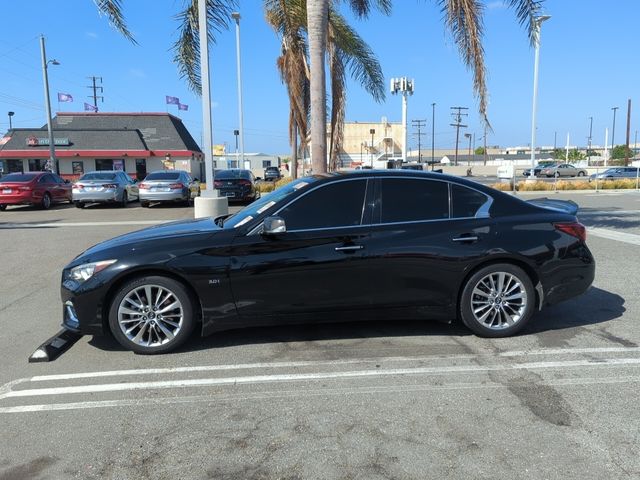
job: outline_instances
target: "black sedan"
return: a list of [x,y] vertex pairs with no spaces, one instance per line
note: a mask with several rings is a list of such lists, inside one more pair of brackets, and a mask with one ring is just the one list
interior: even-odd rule
[[220,195],[227,197],[229,201],[253,201],[260,197],[259,191],[256,185],[256,178],[250,170],[244,169],[230,169],[224,170],[216,171],[214,181],[214,188],[219,191]]
[[585,229],[576,219],[577,204],[555,200],[524,201],[482,185],[451,176],[424,172],[375,170],[301,178],[276,190],[231,216],[167,223],[102,242],[82,253],[62,271],[62,295],[65,327],[80,333],[97,335],[111,332],[124,347],[140,353],[165,353],[184,343],[195,328],[202,335],[233,328],[273,324],[414,318],[450,321],[457,318],[479,336],[502,337],[518,333],[539,309],[584,293],[594,280],[595,262],[585,243]]

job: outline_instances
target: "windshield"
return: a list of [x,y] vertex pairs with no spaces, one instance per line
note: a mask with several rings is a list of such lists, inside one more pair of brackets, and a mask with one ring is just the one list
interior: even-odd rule
[[294,181],[283,186],[262,197],[235,214],[224,219],[223,228],[236,228],[245,224],[256,218],[278,202],[294,192],[306,187],[317,180],[315,177],[306,177]]
[[88,173],[84,175],[79,179],[80,181],[87,180],[113,180],[117,177],[115,173],[108,172],[91,172],[93,173]]
[[156,172],[148,175],[145,179],[146,181],[155,180],[175,180],[179,178],[180,174],[179,172]]
[[32,175],[26,174],[17,173],[13,174],[9,174],[4,177],[3,176],[0,180],[0,184],[2,182],[29,182],[35,178],[35,175],[31,174]]

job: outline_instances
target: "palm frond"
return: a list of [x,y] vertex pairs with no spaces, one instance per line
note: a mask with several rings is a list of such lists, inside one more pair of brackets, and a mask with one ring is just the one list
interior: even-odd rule
[[543,0],[507,0],[506,4],[511,8],[515,9],[519,24],[526,26],[531,45],[535,45],[537,32],[535,24],[536,18],[541,13]]
[[[187,6],[174,17],[179,24],[179,37],[172,47],[174,54],[173,60],[178,66],[178,70],[181,78],[186,78],[189,86],[195,93],[200,93],[201,89],[200,64],[200,48],[198,14],[198,0],[189,0]],[[215,34],[228,28],[231,14],[238,5],[236,0],[205,0],[207,4],[208,37],[209,43],[215,43]]]
[[483,32],[483,23],[484,5],[478,0],[440,0],[440,4],[445,17],[445,24],[451,32],[465,65],[473,72],[474,91],[478,99],[478,106],[479,112],[487,126],[490,128],[487,116],[487,98],[486,69],[484,61],[484,49],[482,44]]
[[122,11],[122,0],[94,0],[94,1],[99,13],[107,17],[111,25],[130,41],[135,44],[137,43],[127,26]]
[[352,78],[360,83],[365,90],[370,93],[376,102],[382,102],[385,98],[385,81],[381,66],[372,50],[369,46],[346,21],[344,17],[331,8],[329,18],[329,43],[334,44],[339,52],[340,59],[348,69]]
[[392,8],[392,0],[346,0],[354,14],[359,18],[366,18],[374,7],[386,15],[390,15]]

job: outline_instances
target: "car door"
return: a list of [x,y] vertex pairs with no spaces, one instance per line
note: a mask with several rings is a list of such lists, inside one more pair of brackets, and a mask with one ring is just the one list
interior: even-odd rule
[[362,254],[368,231],[366,225],[368,208],[364,205],[367,192],[371,193],[371,180],[359,178],[333,181],[323,184],[303,194],[274,213],[284,219],[287,232],[267,236],[255,230],[235,239],[230,252],[230,276],[232,289],[239,315],[256,323],[270,323],[275,316],[278,322],[286,321],[287,316],[300,318],[304,314],[308,320],[320,319],[319,314],[331,314],[331,318],[347,315],[354,310],[370,307],[373,293],[369,279],[371,272]]
[[470,261],[480,258],[487,253],[494,233],[493,221],[487,216],[492,200],[487,195],[468,187],[452,184],[444,180],[389,177],[380,179],[377,186],[376,207],[373,214],[374,221],[364,254],[373,272],[370,280],[376,284],[375,307],[379,310],[387,310],[392,314],[410,316],[415,315],[450,318],[456,301],[459,283]]
[[36,193],[41,200],[45,193],[49,194],[52,202],[59,202],[60,192],[57,188],[57,185],[54,178],[52,174],[48,173],[38,179],[37,188],[38,192]]
[[55,187],[53,187],[55,192],[54,196],[56,202],[62,202],[71,200],[72,195],[71,191],[72,187],[70,183],[66,183],[64,179],[57,175],[53,174],[52,175],[55,183]]

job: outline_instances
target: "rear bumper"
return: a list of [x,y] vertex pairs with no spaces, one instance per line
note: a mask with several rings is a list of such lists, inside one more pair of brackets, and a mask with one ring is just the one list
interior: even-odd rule
[[115,190],[103,192],[82,192],[76,193],[75,191],[72,195],[72,199],[74,202],[87,203],[103,203],[116,202],[122,199],[122,192]]
[[256,194],[249,189],[246,190],[242,189],[230,189],[220,188],[222,189],[217,189],[222,197],[227,197],[229,201],[238,200],[236,201],[250,200],[254,199]]
[[595,260],[584,243],[579,249],[578,255],[570,259],[566,259],[560,264],[555,267],[553,271],[543,275],[542,281],[544,292],[544,301],[545,305],[552,305],[572,298],[580,295],[589,289],[592,284],[595,277]]

